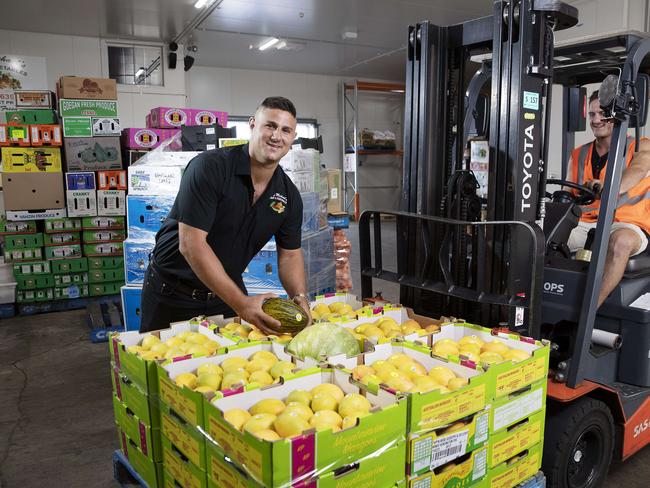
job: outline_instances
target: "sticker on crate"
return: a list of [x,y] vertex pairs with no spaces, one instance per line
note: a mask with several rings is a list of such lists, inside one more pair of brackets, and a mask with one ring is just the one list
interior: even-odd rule
[[45,232],[55,232],[77,230],[81,230],[81,219],[75,218],[57,218],[55,219],[45,219],[44,224]]

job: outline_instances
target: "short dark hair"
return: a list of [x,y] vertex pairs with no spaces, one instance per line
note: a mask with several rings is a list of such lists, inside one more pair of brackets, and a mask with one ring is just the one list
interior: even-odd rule
[[590,95],[589,99],[589,103],[594,102],[592,101],[598,100],[599,94],[599,90],[596,90]]
[[262,108],[273,109],[277,109],[285,111],[291,113],[294,118],[296,117],[296,110],[294,104],[288,99],[284,97],[275,96],[271,97],[268,97],[263,100],[258,107],[258,110]]

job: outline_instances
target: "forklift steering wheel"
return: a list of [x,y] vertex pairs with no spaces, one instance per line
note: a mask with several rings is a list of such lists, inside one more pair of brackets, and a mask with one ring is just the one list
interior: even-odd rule
[[554,192],[552,194],[547,191],[546,196],[552,199],[553,202],[562,203],[573,203],[579,205],[588,205],[594,202],[598,198],[595,192],[584,186],[571,181],[559,179],[548,179],[546,183],[552,185],[558,185],[571,188],[576,190],[580,193],[577,195],[571,192],[562,189]]

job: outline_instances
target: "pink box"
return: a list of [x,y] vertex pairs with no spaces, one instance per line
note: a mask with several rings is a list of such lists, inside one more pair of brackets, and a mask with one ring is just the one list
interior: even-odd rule
[[151,116],[149,112],[145,117],[145,127],[147,128],[151,128],[152,126],[151,120]]
[[150,126],[157,128],[176,128],[185,125],[193,125],[190,123],[191,109],[164,107],[158,107],[150,110]]
[[228,113],[220,111],[196,109],[190,109],[190,121],[185,125],[213,125],[217,122],[221,128],[226,128],[228,119]]
[[181,130],[177,129],[140,128],[126,128],[122,130],[122,146],[128,149],[152,149],[160,145],[163,141],[176,135]]

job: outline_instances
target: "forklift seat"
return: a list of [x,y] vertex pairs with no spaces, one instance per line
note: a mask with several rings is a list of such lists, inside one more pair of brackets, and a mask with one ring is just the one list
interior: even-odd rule
[[645,251],[635,256],[630,257],[626,266],[624,273],[624,278],[638,278],[648,276],[650,276],[650,244]]

